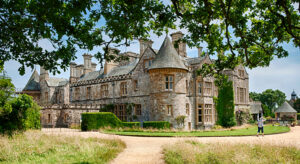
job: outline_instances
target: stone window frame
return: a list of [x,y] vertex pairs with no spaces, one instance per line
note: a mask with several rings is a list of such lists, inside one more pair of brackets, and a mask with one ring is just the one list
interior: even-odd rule
[[186,103],[186,113],[189,117],[190,113],[189,103]]
[[[175,76],[172,74],[165,74],[164,77],[165,91],[175,91],[174,83],[175,81]],[[171,81],[170,79],[171,76]]]
[[102,84],[100,87],[101,92],[99,93],[101,93],[101,97],[104,98],[108,97],[108,84]]
[[80,100],[80,87],[76,87],[75,90],[75,100]]
[[87,86],[86,89],[86,100],[90,100],[91,98],[91,89],[92,91],[91,86]]
[[121,82],[120,85],[120,96],[127,96],[128,92],[127,82],[125,81],[126,82]]
[[152,64],[153,62],[153,58],[148,58],[150,59],[144,59],[144,63],[142,64],[144,64],[144,68],[145,70],[149,68]]
[[[198,104],[197,109],[197,121],[198,125],[199,123],[202,124],[203,122],[203,104]],[[200,113],[198,112],[201,111]]]
[[63,103],[63,97],[64,89],[59,89],[59,103]]
[[120,120],[125,121],[127,120],[126,109],[126,105],[124,104],[117,104],[119,105],[115,105],[115,108],[114,112],[115,114]]
[[[203,81],[202,80],[198,80],[197,83],[197,87],[196,85],[197,89],[197,95],[199,96],[203,96]],[[200,87],[199,88],[199,86],[200,86]]]
[[137,116],[141,116],[142,114],[141,104],[135,104],[135,115]]
[[48,113],[48,117],[47,122],[49,125],[52,121],[52,117],[50,113]]
[[186,80],[186,92],[189,96],[189,82],[190,81]]
[[246,103],[246,88],[238,87],[237,88],[237,94],[238,102],[241,103]]
[[65,113],[64,116],[63,120],[65,124],[66,123],[68,122],[68,117],[69,117],[68,113]]
[[173,106],[171,105],[167,105],[167,115],[169,116],[173,116]]
[[207,122],[208,122],[212,123],[213,113],[213,105],[211,104],[205,104],[204,107],[204,121]]
[[134,91],[137,91],[139,88],[138,80],[133,80],[133,85]]
[[213,83],[209,81],[205,81],[204,84],[204,94],[208,96],[211,96],[212,94]]

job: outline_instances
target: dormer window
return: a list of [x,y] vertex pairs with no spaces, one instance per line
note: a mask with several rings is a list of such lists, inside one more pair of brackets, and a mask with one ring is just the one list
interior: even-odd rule
[[149,68],[152,64],[152,59],[147,59],[144,61],[144,65],[145,69]]

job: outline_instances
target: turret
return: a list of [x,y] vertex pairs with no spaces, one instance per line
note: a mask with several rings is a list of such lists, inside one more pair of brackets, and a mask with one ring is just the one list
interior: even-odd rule
[[297,95],[293,89],[293,91],[291,95],[291,100],[295,101],[297,99]]
[[178,54],[183,57],[187,57],[186,48],[186,43],[182,41],[178,41],[179,40],[183,38],[184,34],[180,31],[176,32],[171,34],[172,40],[172,44],[173,42],[174,47],[177,47],[175,46],[176,42],[177,42],[178,46],[179,47],[175,48]]
[[159,121],[169,121],[176,126],[175,118],[180,115],[185,115],[185,108],[185,104],[181,102],[186,98],[187,89],[185,88],[187,79],[186,80],[188,70],[184,63],[180,58],[171,41],[168,37],[166,37],[160,49],[152,63],[152,65],[148,68],[149,72],[150,80],[150,84],[149,88],[151,88],[150,93],[151,106],[153,110],[151,114],[153,119]]

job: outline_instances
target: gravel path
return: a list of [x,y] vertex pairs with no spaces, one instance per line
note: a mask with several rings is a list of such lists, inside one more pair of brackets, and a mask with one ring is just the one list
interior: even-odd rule
[[289,145],[298,147],[300,150],[300,126],[291,128],[291,132],[281,134],[269,135],[262,137],[251,136],[241,137],[140,137],[120,136],[104,134],[96,132],[80,132],[71,130],[67,131],[64,129],[43,129],[43,132],[50,134],[57,134],[72,135],[86,137],[94,137],[109,138],[113,139],[114,138],[123,140],[126,144],[126,149],[115,158],[112,162],[112,164],[157,164],[164,163],[162,151],[162,145],[169,144],[180,141],[190,140],[194,140],[199,141],[205,143],[218,143],[216,142],[234,143],[262,144],[283,145]]

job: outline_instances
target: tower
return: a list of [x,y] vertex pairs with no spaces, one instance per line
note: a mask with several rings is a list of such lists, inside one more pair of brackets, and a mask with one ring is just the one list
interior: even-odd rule
[[148,70],[149,70],[150,82],[150,93],[151,109],[150,116],[152,120],[163,121],[168,121],[176,126],[175,118],[180,115],[185,115],[185,107],[185,100],[187,91],[185,87],[186,85],[188,69],[186,67],[173,46],[171,40],[167,37],[166,37],[160,49]]
[[291,94],[291,99],[292,101],[296,101],[297,97],[297,95],[293,89],[293,92]]

